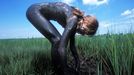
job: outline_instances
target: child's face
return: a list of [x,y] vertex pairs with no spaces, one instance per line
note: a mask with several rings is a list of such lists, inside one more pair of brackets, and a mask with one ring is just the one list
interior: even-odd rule
[[91,35],[95,34],[96,31],[98,27],[98,23],[95,17],[90,16],[86,16],[80,21],[79,30],[78,32],[83,35],[86,34],[87,35]]

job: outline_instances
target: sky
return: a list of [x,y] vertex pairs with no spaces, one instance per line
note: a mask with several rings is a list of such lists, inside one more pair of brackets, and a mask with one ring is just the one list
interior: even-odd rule
[[[41,33],[39,33],[37,29],[27,20],[26,15],[26,11],[31,4],[45,2],[63,2],[68,4],[69,5],[77,7],[85,13],[85,15],[92,15],[96,16],[96,17],[99,22],[99,26],[98,30],[96,34],[100,34],[115,33],[123,33],[134,32],[134,0],[1,0],[0,5],[0,39],[17,38],[30,38],[39,37],[43,37]],[[62,35],[62,33],[64,29],[56,22],[55,21],[51,21],[59,31]]]

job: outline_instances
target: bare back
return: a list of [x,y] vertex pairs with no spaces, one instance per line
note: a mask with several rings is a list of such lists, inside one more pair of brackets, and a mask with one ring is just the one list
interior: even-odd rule
[[41,13],[46,19],[51,20],[57,21],[58,23],[64,27],[66,26],[66,22],[67,18],[69,18],[72,14],[73,16],[72,10],[73,12],[73,8],[64,3],[60,2],[57,2],[53,3],[40,3],[35,5],[40,6],[39,9],[40,7],[40,11]]

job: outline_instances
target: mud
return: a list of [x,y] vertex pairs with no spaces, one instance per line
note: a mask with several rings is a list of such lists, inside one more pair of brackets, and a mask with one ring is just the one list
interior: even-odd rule
[[[104,64],[106,63],[104,62],[96,56],[87,57],[85,56],[80,56],[80,70],[79,74],[82,75],[114,75],[113,71],[111,69],[110,65],[106,65],[109,64],[111,63]],[[43,55],[39,54],[40,55],[35,56],[35,59],[33,59],[32,63],[35,73],[40,75],[44,75],[44,73],[48,75],[53,75],[54,71],[52,69],[53,67],[51,63],[51,60]],[[73,73],[76,71],[74,69],[75,65],[74,64],[74,60],[73,58],[69,56],[68,63],[69,67],[71,68],[69,72],[67,73],[70,75],[77,75]]]
[[[88,57],[82,56],[80,56],[80,75],[114,75],[114,73],[112,73],[112,72],[109,65],[107,65],[104,63],[102,62],[101,64],[100,61],[102,59],[98,59],[97,56]],[[73,60],[72,61],[68,63],[70,67],[73,67],[74,69],[74,60],[72,59],[69,60]]]

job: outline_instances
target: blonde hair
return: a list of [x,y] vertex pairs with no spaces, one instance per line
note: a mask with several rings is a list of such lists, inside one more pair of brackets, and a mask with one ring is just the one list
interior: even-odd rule
[[79,9],[72,6],[73,10],[73,14],[77,16],[78,17],[83,17],[84,15],[84,13]]
[[78,8],[72,7],[73,9],[73,14],[77,16],[78,17],[77,28],[77,29],[80,28],[81,25],[86,25],[88,29],[85,31],[88,32],[89,35],[94,35],[96,32],[98,28],[98,24],[99,24],[96,18],[96,17],[88,15],[86,16],[84,16],[84,12],[80,11]]
[[86,34],[89,35],[94,35],[96,32],[98,28],[98,23],[97,19],[93,16],[87,15],[88,16],[83,16],[85,17],[81,18],[81,20],[79,20],[77,24],[77,28],[80,28],[82,26],[80,25],[85,25],[87,29],[86,31],[85,29]]
[[98,28],[99,23],[98,22],[96,18],[96,17],[88,15],[84,17],[84,20],[86,20],[88,24],[87,25],[88,29],[89,27],[89,33],[90,35],[94,35],[96,32]]

